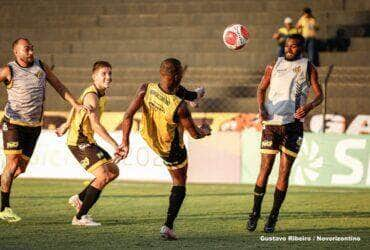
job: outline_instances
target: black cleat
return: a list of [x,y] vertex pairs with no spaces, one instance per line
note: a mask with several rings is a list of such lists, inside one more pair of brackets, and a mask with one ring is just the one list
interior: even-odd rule
[[264,229],[264,232],[269,233],[273,233],[275,229],[276,223],[278,220],[278,216],[276,215],[270,215],[267,219]]
[[251,232],[255,231],[255,230],[257,226],[258,219],[260,218],[260,214],[258,214],[254,212],[250,214],[249,213],[249,218],[247,224],[247,230],[251,231]]

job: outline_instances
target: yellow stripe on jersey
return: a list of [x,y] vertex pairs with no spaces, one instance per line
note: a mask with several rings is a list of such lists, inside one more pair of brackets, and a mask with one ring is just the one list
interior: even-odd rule
[[168,157],[172,149],[184,148],[183,137],[183,129],[173,120],[178,107],[182,100],[175,95],[168,94],[161,90],[157,83],[149,83],[147,89],[144,100],[141,125],[140,132],[143,138],[152,149],[154,151],[162,157]]
[[[72,146],[76,146],[81,143],[95,143],[94,136],[94,132],[92,129],[88,115],[86,110],[80,110],[78,113],[74,112],[72,118],[67,140],[67,144]],[[83,104],[83,100],[88,93],[95,93],[98,97],[99,101],[98,106],[99,104],[99,118],[104,111],[105,106],[106,102],[106,97],[100,95],[98,91],[94,85],[92,85],[84,90],[78,100],[78,104]]]

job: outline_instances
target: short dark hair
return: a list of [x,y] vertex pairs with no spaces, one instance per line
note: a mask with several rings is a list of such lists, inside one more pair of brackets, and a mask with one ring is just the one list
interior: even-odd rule
[[168,58],[163,61],[162,62],[160,66],[160,71],[167,75],[172,76],[176,75],[177,74],[181,71],[182,67],[181,63],[178,59],[174,58]]
[[94,73],[97,70],[101,68],[108,67],[106,68],[111,68],[112,70],[112,67],[110,63],[106,61],[96,61],[93,66],[92,72]]
[[14,47],[20,42],[18,41],[24,40],[28,42],[29,43],[30,43],[29,39],[28,39],[24,37],[20,37],[18,38],[12,42],[12,49],[16,48]]
[[298,40],[298,45],[302,47],[305,45],[305,38],[300,34],[291,34],[293,35],[289,35],[288,38],[289,39],[294,39]]
[[304,7],[306,8],[303,8],[303,12],[310,15],[312,14],[312,10],[308,7]]

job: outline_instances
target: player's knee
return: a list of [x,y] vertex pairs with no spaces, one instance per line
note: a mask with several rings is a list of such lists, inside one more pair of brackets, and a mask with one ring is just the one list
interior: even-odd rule
[[110,170],[110,180],[112,180],[116,179],[119,175],[119,167],[118,169],[117,165],[111,165]]
[[16,172],[18,167],[20,166],[20,161],[21,163],[20,157],[13,157],[9,159],[8,158],[7,165],[6,163],[8,171],[16,173],[14,172]]

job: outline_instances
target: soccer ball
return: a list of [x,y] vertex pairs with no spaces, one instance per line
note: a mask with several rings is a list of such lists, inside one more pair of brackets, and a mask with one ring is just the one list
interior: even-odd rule
[[244,47],[246,44],[249,38],[249,33],[246,27],[240,24],[232,24],[227,27],[224,31],[223,36],[223,41],[224,43],[229,49],[234,50],[238,50]]

